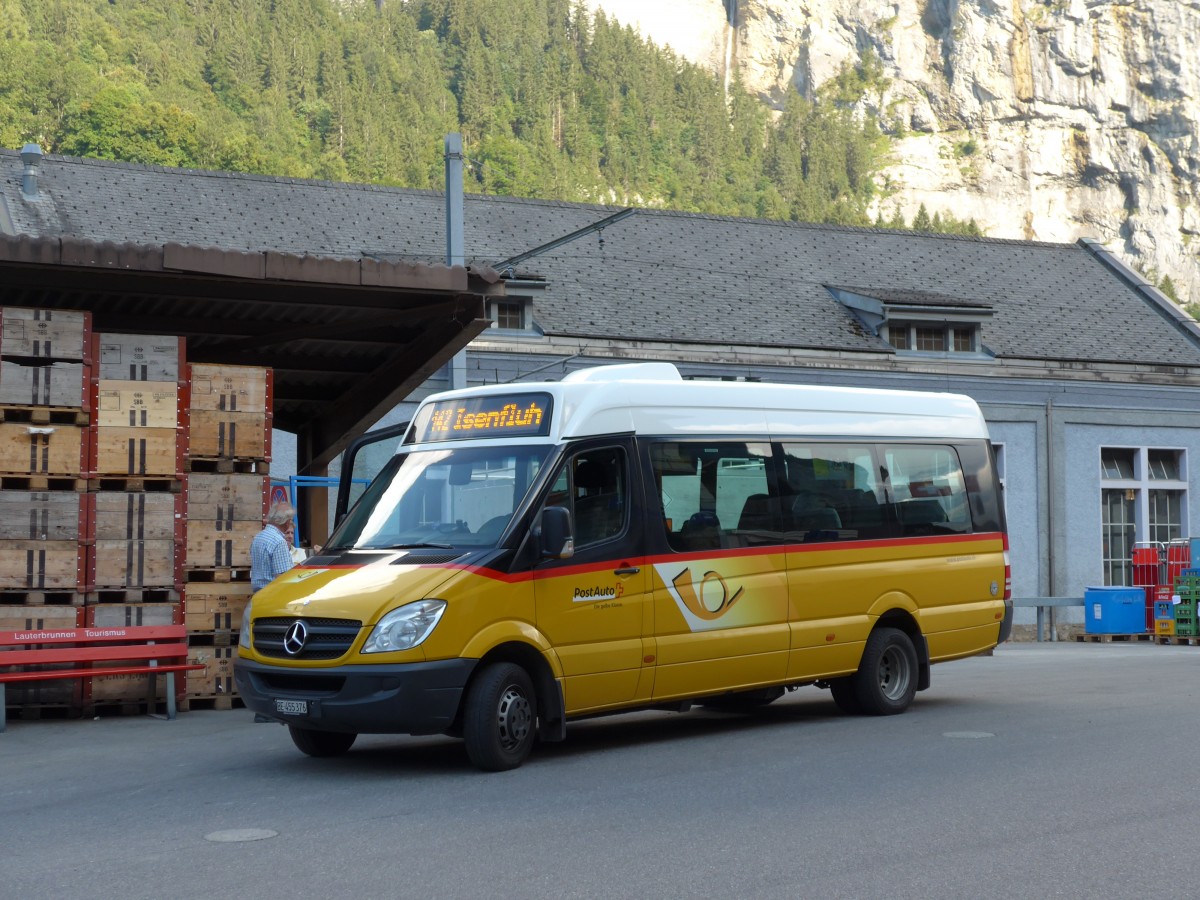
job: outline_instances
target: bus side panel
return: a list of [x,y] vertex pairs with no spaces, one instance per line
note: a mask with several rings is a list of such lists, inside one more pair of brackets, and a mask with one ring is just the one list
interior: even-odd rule
[[858,667],[863,647],[875,621],[868,613],[881,595],[895,590],[900,581],[894,545],[883,542],[843,542],[838,543],[791,546],[787,555],[792,639],[792,651],[788,671],[788,679],[803,680],[852,672]]
[[643,605],[646,601],[643,575],[639,573],[622,577],[613,572],[621,563],[612,560],[589,566],[539,570],[533,580],[536,602],[538,627],[550,640],[562,666],[564,699],[568,713],[575,714],[630,702],[637,697],[643,662]]
[[[995,645],[1003,602],[992,586],[1003,583],[1003,563],[1000,540],[993,536],[974,538],[934,538],[834,544],[793,547],[788,555],[790,595],[792,604],[793,659],[787,675],[798,680],[856,670],[861,649],[877,617],[896,607],[912,613],[930,644],[931,659],[953,658],[983,651]],[[834,668],[810,668],[816,660],[830,660]],[[824,654],[804,652],[821,646],[830,651]]]
[[995,647],[1004,610],[1003,596],[1004,568],[1001,542],[998,537],[980,536],[979,540],[966,544],[960,543],[948,545],[938,554],[920,556],[912,561],[913,596],[919,607],[919,624],[927,639],[932,661],[971,655]]
[[786,580],[780,554],[708,556],[693,554],[679,559],[657,562],[654,567],[654,593],[656,660],[654,699],[722,692],[748,686],[780,682],[784,678],[789,645]]

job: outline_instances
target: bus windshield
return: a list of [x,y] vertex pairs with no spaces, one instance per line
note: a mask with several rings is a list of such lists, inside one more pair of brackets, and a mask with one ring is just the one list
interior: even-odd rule
[[355,549],[397,549],[427,547],[469,549],[495,546],[538,474],[552,446],[548,445],[497,446],[482,447],[460,445],[453,448],[413,452],[397,456],[376,478],[326,545],[326,550]]

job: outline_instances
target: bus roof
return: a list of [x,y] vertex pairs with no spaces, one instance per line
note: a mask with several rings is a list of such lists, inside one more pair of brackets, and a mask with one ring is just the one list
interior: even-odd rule
[[[413,421],[419,428],[428,406],[446,409],[467,398],[512,399],[518,406],[532,394],[550,398],[550,421],[540,436],[557,442],[591,436],[625,433],[665,436],[838,436],[872,438],[987,439],[987,426],[975,400],[958,394],[766,383],[683,380],[675,366],[668,363],[640,363],[594,367],[569,373],[561,381],[484,386],[430,395],[418,409]],[[472,430],[471,436],[483,439],[505,439],[500,431],[482,428]]]

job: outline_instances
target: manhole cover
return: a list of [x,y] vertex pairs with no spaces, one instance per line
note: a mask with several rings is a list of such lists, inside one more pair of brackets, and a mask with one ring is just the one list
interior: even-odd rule
[[214,842],[247,842],[267,839],[277,836],[278,832],[268,829],[242,828],[217,831],[205,835],[206,840]]

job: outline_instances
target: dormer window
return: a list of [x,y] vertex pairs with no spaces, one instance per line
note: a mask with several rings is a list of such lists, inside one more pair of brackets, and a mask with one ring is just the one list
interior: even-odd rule
[[873,333],[903,354],[966,354],[991,357],[981,340],[982,326],[993,314],[991,306],[986,303],[925,292],[903,290],[827,287],[833,296],[852,311]]
[[978,327],[966,324],[933,324],[918,322],[888,322],[885,339],[898,351],[973,353],[978,352]]
[[518,300],[505,299],[492,303],[490,316],[496,327],[504,329],[525,330],[525,304]]
[[535,320],[534,311],[534,297],[546,289],[546,282],[540,280],[511,278],[505,279],[505,295],[491,298],[486,301],[486,311],[494,330],[502,330],[513,337],[541,336],[541,332]]

